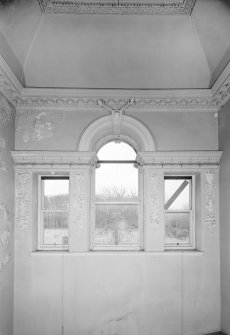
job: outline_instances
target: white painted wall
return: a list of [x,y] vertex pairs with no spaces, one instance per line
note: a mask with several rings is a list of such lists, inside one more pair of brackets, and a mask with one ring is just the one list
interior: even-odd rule
[[[64,334],[104,334],[133,335],[138,334],[145,335],[160,334],[171,335],[186,334],[190,335],[210,333],[220,329],[219,276],[218,243],[210,246],[206,246],[204,255],[163,254],[125,253],[100,253],[72,254],[62,256],[50,255],[46,253],[37,255],[29,255],[26,248],[21,252],[17,249],[16,263],[15,300],[15,334],[61,334],[62,316],[63,312]],[[217,240],[217,234],[210,239]],[[62,298],[62,279],[64,284]],[[207,243],[211,237],[207,235]]]
[[[103,110],[99,109],[93,112],[85,111],[30,111],[25,111],[17,114],[16,131],[16,150],[76,150],[79,144],[80,138],[86,128],[99,117],[106,115]],[[214,117],[214,113],[206,112],[144,112],[127,112],[127,114],[141,121],[150,131],[155,141],[157,150],[218,150],[218,120]]]
[[224,331],[228,334],[230,334],[230,321],[229,317],[230,309],[230,212],[229,208],[230,190],[230,182],[229,178],[230,168],[230,126],[229,128],[230,120],[230,101],[221,111],[219,115],[219,141],[220,149],[223,150],[223,154],[221,162],[220,175],[220,235],[221,257],[221,287],[222,319],[222,326]]
[[[201,183],[200,244],[202,252],[154,252],[90,252],[60,253],[34,252],[34,230],[36,230],[36,217],[31,210],[36,195],[32,191],[32,171],[23,170],[17,175],[19,182],[17,189],[27,195],[18,202],[16,224],[14,330],[14,335],[60,335],[64,325],[64,334],[93,335],[105,334],[118,335],[180,335],[200,335],[220,330],[220,303],[218,201],[218,175],[215,180],[216,187],[215,210],[217,224],[211,232],[205,222],[206,215],[205,174],[201,174]],[[177,113],[140,113],[134,115],[147,124],[153,134],[159,150],[181,149],[186,150],[217,149],[217,122],[212,113],[187,113],[183,114]],[[23,116],[22,121],[18,120],[18,128],[16,142],[17,149],[30,150],[74,150],[81,135],[89,123],[102,113],[98,112],[69,112],[63,113],[54,112],[40,116],[36,124],[42,126],[33,128],[36,116],[33,112],[31,118]],[[20,213],[21,204],[27,209]],[[52,127],[48,124],[51,119]]]
[[10,150],[14,150],[14,135],[15,131],[14,126],[14,111],[10,109],[9,105],[5,98],[0,93],[0,190],[1,188],[0,197],[0,335],[13,335],[13,311],[14,293],[13,295],[14,287],[14,264],[13,260],[14,256],[14,173],[13,164],[10,153]]

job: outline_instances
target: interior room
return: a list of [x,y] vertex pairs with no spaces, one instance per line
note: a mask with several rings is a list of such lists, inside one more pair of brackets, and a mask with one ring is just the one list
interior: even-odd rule
[[0,335],[187,335],[230,334],[230,65],[230,4],[227,0],[0,0],[0,288]]

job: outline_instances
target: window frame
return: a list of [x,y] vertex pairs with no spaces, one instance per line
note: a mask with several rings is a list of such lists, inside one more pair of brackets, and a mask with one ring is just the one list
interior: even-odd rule
[[182,244],[168,243],[168,245],[165,241],[166,235],[166,233],[164,233],[164,249],[167,250],[172,250],[195,249],[196,247],[195,242],[196,244],[196,233],[195,212],[195,175],[193,174],[170,174],[170,173],[164,175],[164,190],[163,194],[164,200],[164,205],[165,203],[165,180],[170,179],[190,179],[191,181],[190,194],[190,209],[185,211],[179,210],[166,210],[164,207],[164,224],[166,227],[166,213],[189,213],[190,218],[189,227],[189,239],[190,243],[180,243]]
[[[41,174],[39,175],[38,176],[38,227],[38,243],[37,250],[57,251],[66,250],[64,251],[69,250],[69,243],[70,221],[70,179],[68,175],[55,175]],[[64,244],[60,245],[50,245],[44,244],[44,234],[43,213],[45,212],[60,213],[67,213],[68,223],[68,242],[65,246]],[[69,197],[68,205],[68,209],[66,210],[44,210],[43,207],[44,196],[43,187],[43,180],[44,180],[47,179],[53,180],[51,179],[68,180],[69,182],[69,190],[68,199]]]
[[[137,160],[98,160],[95,166],[92,177],[91,182],[91,205],[92,203],[91,210],[90,239],[90,250],[93,251],[140,251],[144,249],[143,240],[143,181],[141,178],[140,167]],[[138,244],[134,245],[108,245],[104,244],[102,245],[94,243],[96,222],[96,206],[101,204],[116,205],[116,204],[133,205],[137,205],[138,213]],[[137,201],[96,201],[96,188],[95,190],[96,183],[96,168],[99,168],[100,164],[136,164],[138,171],[138,181],[137,179],[138,187],[138,197]],[[128,143],[124,141],[120,141],[128,144],[135,152],[135,149]],[[99,150],[105,145],[113,141],[108,142],[103,144],[103,146]]]

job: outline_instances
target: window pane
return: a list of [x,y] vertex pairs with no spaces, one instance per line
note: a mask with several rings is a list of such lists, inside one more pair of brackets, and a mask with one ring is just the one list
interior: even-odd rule
[[136,158],[136,153],[132,147],[126,143],[124,142],[110,142],[106,144],[98,151],[97,157],[98,155],[99,160],[135,160]]
[[118,205],[96,205],[96,214],[95,237],[95,244],[104,245],[136,245],[139,243],[138,238],[138,205],[128,205],[120,204]]
[[138,169],[133,166],[133,164],[121,164],[103,164],[98,168],[96,170],[96,201],[137,201],[138,197]]
[[191,180],[189,179],[165,179],[165,209],[168,210],[173,210],[186,211],[190,210],[190,190]]
[[166,213],[165,216],[165,243],[168,244],[189,244],[190,242],[190,213]]
[[50,212],[46,212],[44,213],[43,214],[43,223],[44,231],[43,229],[44,236],[43,236],[45,245],[67,245],[68,243],[68,213],[64,213],[60,212],[61,213]]
[[69,201],[69,180],[67,179],[43,179],[43,190],[44,194],[43,201],[43,209],[48,210],[67,210]]

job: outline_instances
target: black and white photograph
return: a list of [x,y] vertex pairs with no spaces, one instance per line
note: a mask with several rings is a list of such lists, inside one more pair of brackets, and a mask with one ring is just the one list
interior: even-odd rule
[[230,335],[230,0],[0,0],[0,335]]

